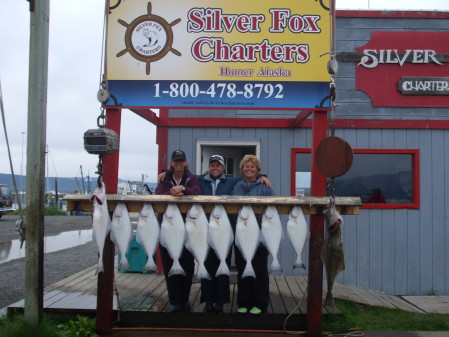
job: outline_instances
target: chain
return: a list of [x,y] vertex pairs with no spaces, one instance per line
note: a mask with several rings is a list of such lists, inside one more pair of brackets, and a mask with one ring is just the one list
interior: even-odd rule
[[327,185],[326,187],[328,190],[330,194],[331,199],[334,203],[335,201],[335,177],[330,177],[328,181],[327,180]]
[[97,126],[100,128],[105,128],[105,127],[107,123],[107,118],[105,114],[105,110],[104,106],[101,106],[100,109],[100,114],[97,119]]
[[335,117],[336,103],[335,101],[336,97],[336,93],[334,77],[332,76],[331,82],[330,85],[330,94],[331,108],[329,112],[329,125],[330,135],[333,137],[335,133]]

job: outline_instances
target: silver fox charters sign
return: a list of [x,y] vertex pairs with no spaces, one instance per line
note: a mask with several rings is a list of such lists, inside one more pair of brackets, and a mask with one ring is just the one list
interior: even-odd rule
[[111,10],[108,19],[107,42],[107,78],[112,99],[106,105],[119,105],[123,107],[174,107],[183,108],[282,109],[317,108],[329,92],[330,77],[327,71],[327,65],[330,41],[330,10],[322,1],[303,1],[285,0],[277,1],[259,0],[256,4],[234,0],[223,1],[213,0],[158,0],[150,1],[124,1]]

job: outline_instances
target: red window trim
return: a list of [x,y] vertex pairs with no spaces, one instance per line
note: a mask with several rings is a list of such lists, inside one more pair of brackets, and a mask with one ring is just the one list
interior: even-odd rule
[[[413,189],[413,202],[410,204],[363,204],[360,208],[367,209],[420,209],[420,183],[419,178],[420,174],[419,165],[419,149],[353,149],[353,153],[376,154],[376,153],[383,154],[411,154],[413,159],[412,165],[413,179],[412,177]],[[294,196],[296,188],[295,184],[296,168],[296,153],[311,153],[311,148],[291,148],[291,195]],[[338,197],[338,190],[337,195]]]

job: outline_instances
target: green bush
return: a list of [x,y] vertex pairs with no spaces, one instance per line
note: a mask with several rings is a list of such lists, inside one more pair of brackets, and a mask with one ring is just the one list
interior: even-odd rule
[[99,337],[95,332],[96,323],[95,319],[91,319],[86,317],[84,317],[77,315],[77,320],[71,320],[62,324],[58,325],[58,328],[65,337]]
[[63,210],[61,210],[56,206],[48,206],[50,207],[46,207],[44,211],[44,215],[48,216],[57,215],[67,215],[67,212]]
[[61,334],[57,327],[57,323],[47,317],[44,317],[41,323],[37,328],[25,320],[24,316],[17,316],[12,319],[8,318],[4,318],[0,320],[0,337],[61,337],[65,335]]
[[95,320],[77,315],[77,320],[71,320],[63,323],[59,323],[46,316],[45,315],[41,323],[37,328],[26,321],[23,315],[17,315],[13,318],[9,318],[5,317],[0,319],[0,337],[99,337],[95,332]]

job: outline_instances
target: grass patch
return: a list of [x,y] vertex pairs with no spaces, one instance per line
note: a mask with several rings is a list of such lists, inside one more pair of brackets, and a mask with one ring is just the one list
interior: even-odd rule
[[4,317],[0,319],[0,337],[99,337],[95,332],[95,319],[79,316],[78,315],[76,320],[70,320],[66,322],[58,322],[52,319],[48,316],[44,316],[41,324],[37,327],[27,322],[23,315],[16,315],[12,318]]
[[48,317],[44,317],[39,327],[36,327],[25,320],[24,316],[16,316],[14,319],[4,318],[0,320],[0,337],[61,337],[61,335],[57,328],[57,323],[52,320]]
[[343,313],[340,315],[323,315],[323,331],[330,331],[335,332],[344,331],[348,331],[353,328],[365,330],[386,330],[409,331],[449,331],[449,314],[425,314],[410,312],[402,310],[375,306],[368,306],[360,304],[347,300],[339,299],[335,299],[336,307]]

